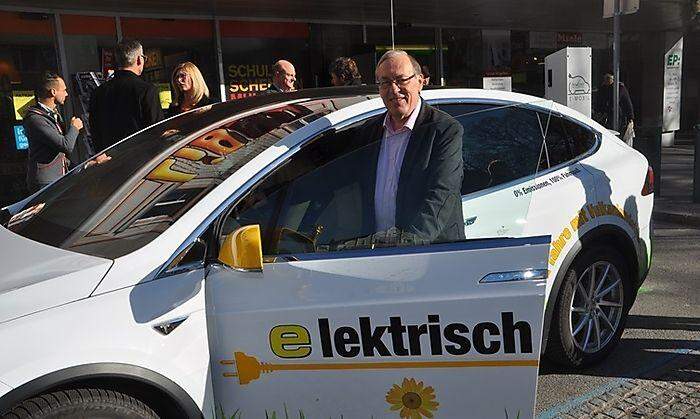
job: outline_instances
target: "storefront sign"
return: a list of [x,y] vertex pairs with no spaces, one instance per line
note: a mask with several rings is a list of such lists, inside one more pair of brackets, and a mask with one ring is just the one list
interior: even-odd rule
[[15,120],[22,120],[28,108],[36,103],[33,91],[29,90],[15,90],[12,92],[13,96],[13,102],[15,113]]
[[574,32],[556,32],[556,40],[557,48],[563,48],[569,46],[582,46],[583,37],[582,33]]
[[159,99],[162,109],[168,109],[172,101],[172,93],[170,89],[170,83],[157,83],[156,86],[158,90]]
[[239,99],[256,95],[267,90],[271,84],[272,71],[269,64],[232,64],[227,67],[227,76],[229,87],[229,99]]
[[483,89],[489,90],[512,91],[512,81],[511,77],[483,77]]
[[607,34],[599,33],[563,32],[543,32],[533,31],[529,33],[529,47],[532,49],[560,49],[569,46],[589,46],[598,49],[603,49],[608,47]]
[[28,149],[29,145],[28,139],[25,133],[23,125],[14,125],[13,130],[14,128],[15,144],[17,150],[24,150]]
[[682,56],[683,44],[683,37],[666,53],[664,60],[664,90],[663,113],[663,132],[674,131],[680,129],[681,105]]

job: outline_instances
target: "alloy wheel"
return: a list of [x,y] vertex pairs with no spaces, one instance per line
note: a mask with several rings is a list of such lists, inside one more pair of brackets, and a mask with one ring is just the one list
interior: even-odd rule
[[586,353],[595,353],[604,348],[613,337],[618,329],[622,317],[624,302],[624,288],[621,276],[616,268],[612,263],[605,261],[600,261],[589,266],[577,280],[570,306],[570,325],[574,343],[581,350]]

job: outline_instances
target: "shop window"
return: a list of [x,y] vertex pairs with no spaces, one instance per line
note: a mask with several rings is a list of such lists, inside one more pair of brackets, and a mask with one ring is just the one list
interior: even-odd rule
[[58,72],[58,64],[54,39],[53,15],[36,13],[0,12],[0,77],[0,207],[23,199],[28,193],[25,182],[28,141],[22,127],[22,120],[27,108],[35,103],[34,90],[39,80],[46,71]]
[[312,81],[310,60],[309,38],[310,34],[309,25],[300,23],[241,22],[233,21],[222,21],[220,25],[224,70],[228,100],[235,100],[258,95],[265,92],[271,84],[273,75],[272,66],[277,60],[284,59],[290,61],[295,67],[297,80],[295,85],[299,89],[305,87],[315,87],[316,83]]

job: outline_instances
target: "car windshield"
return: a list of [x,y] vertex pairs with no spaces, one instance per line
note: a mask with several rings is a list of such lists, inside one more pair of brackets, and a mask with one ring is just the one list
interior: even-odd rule
[[[153,126],[106,150],[106,160],[98,164],[83,164],[36,195],[3,224],[11,231],[36,241],[76,252],[113,259],[129,253],[152,241],[208,193],[257,155],[294,131],[335,110],[366,99],[368,95],[352,95],[343,97],[328,97],[310,99],[288,96],[274,100],[252,101],[249,105],[228,103],[198,109]],[[235,116],[252,109],[261,109],[256,112]]]

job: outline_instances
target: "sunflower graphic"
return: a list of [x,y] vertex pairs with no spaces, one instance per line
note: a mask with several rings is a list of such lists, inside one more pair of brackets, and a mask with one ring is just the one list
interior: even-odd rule
[[439,404],[435,399],[434,389],[429,386],[424,386],[422,381],[417,381],[413,378],[404,378],[400,386],[395,383],[387,393],[386,400],[391,406],[389,410],[394,411],[400,410],[399,414],[400,418],[416,419],[429,418],[433,418],[433,412],[438,409]]

